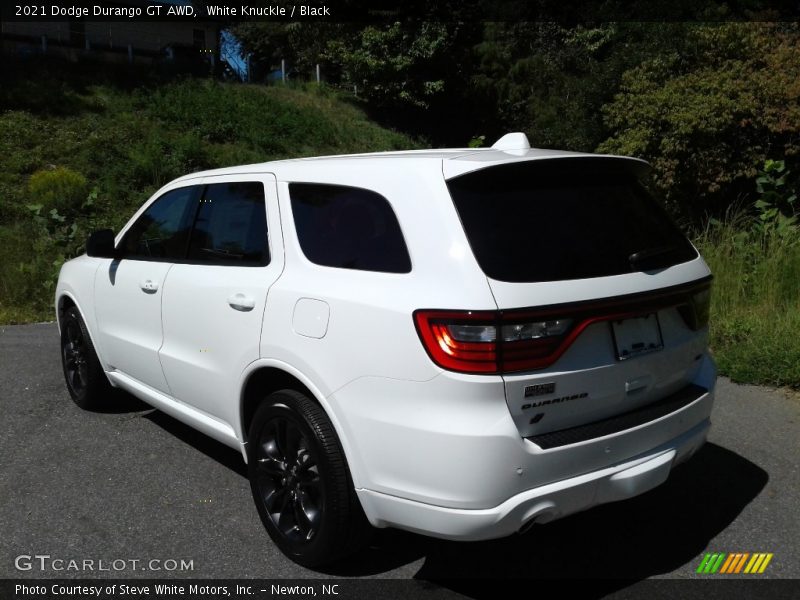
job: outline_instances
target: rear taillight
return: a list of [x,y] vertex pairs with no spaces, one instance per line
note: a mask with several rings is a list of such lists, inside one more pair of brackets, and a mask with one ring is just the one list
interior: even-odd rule
[[521,314],[504,315],[496,311],[453,311],[421,310],[414,313],[417,329],[425,347],[434,362],[443,368],[459,372],[492,374],[541,368],[550,364],[560,355],[559,350],[572,330],[573,321],[569,319],[543,319],[527,318]]
[[709,319],[711,295],[710,287],[705,288],[697,291],[689,296],[687,303],[679,307],[679,311],[682,317],[689,328],[695,331],[702,329],[708,324]]
[[498,373],[497,315],[493,311],[449,311],[421,310],[414,313],[416,327],[426,349],[435,363],[448,370],[470,373]]
[[436,364],[445,369],[464,373],[487,374],[500,374],[542,369],[555,363],[587,326],[600,321],[620,320],[650,314],[669,307],[678,309],[688,327],[696,331],[707,326],[710,300],[710,277],[692,283],[639,294],[530,309],[493,311],[418,310],[414,312],[414,322],[425,349]]

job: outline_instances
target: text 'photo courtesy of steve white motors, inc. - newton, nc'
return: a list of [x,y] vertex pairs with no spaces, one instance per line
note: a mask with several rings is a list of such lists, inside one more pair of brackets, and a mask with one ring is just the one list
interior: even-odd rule
[[293,4],[287,5],[265,4],[214,4],[208,3],[198,6],[186,4],[151,4],[144,6],[117,6],[109,4],[14,4],[13,17],[29,19],[44,18],[148,18],[181,18],[208,18],[230,17],[237,18],[262,18],[289,19],[303,17],[333,17],[332,8],[326,5],[315,5]]
[[213,598],[228,597],[236,599],[248,596],[268,597],[287,596],[306,598],[321,596],[338,596],[346,592],[347,585],[336,583],[285,582],[275,583],[259,581],[249,581],[245,584],[193,583],[158,583],[144,582],[122,583],[118,582],[98,583],[56,583],[24,584],[18,583],[14,585],[14,592],[17,598],[30,597],[53,597],[62,596],[70,598],[83,597],[105,598],[122,597],[130,598],[165,597],[206,597]]

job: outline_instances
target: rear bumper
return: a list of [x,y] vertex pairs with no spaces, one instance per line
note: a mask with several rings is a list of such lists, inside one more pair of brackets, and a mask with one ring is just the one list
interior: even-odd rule
[[478,510],[447,508],[410,500],[366,489],[357,490],[361,503],[372,524],[378,527],[394,526],[424,534],[446,539],[472,541],[505,537],[535,522],[544,523],[604,503],[633,497],[652,489],[665,481],[673,467],[689,458],[705,442],[711,421],[705,419],[688,431],[642,455],[612,466],[524,491],[491,508]]

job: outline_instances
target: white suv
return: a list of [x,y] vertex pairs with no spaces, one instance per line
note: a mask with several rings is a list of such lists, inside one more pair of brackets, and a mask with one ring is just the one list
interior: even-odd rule
[[169,183],[148,200],[116,237],[108,229],[91,235],[86,254],[63,265],[55,296],[67,388],[78,405],[89,409],[109,400],[108,385],[120,388],[241,452],[248,466],[255,503],[270,537],[294,561],[311,566],[336,559],[360,546],[370,528],[392,526],[457,541],[496,538],[602,503],[635,496],[664,482],[672,468],[702,446],[710,425],[716,369],[707,349],[710,272],[703,260],[639,182],[649,167],[638,159],[532,149],[523,134],[507,134],[492,148],[397,152],[280,161],[191,174]]

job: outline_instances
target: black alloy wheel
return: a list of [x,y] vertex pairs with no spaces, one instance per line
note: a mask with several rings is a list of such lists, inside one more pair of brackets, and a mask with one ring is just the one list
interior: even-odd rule
[[62,345],[62,357],[67,384],[73,396],[79,396],[84,393],[88,382],[87,350],[85,340],[78,323],[75,319],[66,321],[64,328],[64,341]]
[[285,417],[274,417],[265,423],[256,442],[255,465],[259,490],[268,514],[274,526],[291,542],[308,542],[318,533],[325,504],[324,490],[319,473],[318,460],[306,434],[295,420]]
[[268,395],[257,410],[249,426],[248,445],[248,471],[255,504],[268,534],[285,555],[303,566],[314,567],[333,562],[356,551],[367,542],[371,530],[354,490],[342,447],[330,420],[324,410],[306,395],[296,390],[286,389]]
[[61,319],[61,353],[63,370],[68,391],[74,402],[81,408],[90,410],[100,408],[108,401],[111,391],[111,387],[96,354],[95,349],[85,324],[77,308],[73,306],[66,310]]

